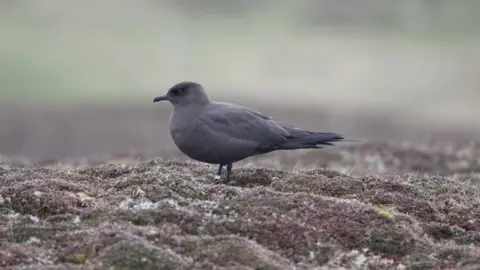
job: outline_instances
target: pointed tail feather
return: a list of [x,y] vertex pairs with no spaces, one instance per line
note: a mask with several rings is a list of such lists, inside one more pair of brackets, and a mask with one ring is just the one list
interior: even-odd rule
[[331,146],[335,142],[339,141],[344,140],[344,137],[338,134],[332,133],[325,133],[315,132],[303,131],[299,132],[293,136],[285,143],[281,147],[282,150],[301,149],[322,148],[326,146]]

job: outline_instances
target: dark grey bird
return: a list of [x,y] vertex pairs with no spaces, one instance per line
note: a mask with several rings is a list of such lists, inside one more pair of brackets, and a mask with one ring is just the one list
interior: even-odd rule
[[174,143],[184,154],[195,160],[211,164],[219,165],[218,171],[215,177],[215,183],[220,183],[222,168],[226,165],[227,171],[224,183],[229,183],[233,163],[255,155],[263,154],[278,150],[307,149],[316,149],[331,145],[337,141],[344,140],[343,136],[333,133],[314,132],[303,130],[291,125],[277,121],[253,109],[230,103],[211,101],[200,84],[186,81],[178,83],[169,89],[166,94],[154,98],[153,102],[168,101],[173,105],[173,110],[170,116],[169,129]]

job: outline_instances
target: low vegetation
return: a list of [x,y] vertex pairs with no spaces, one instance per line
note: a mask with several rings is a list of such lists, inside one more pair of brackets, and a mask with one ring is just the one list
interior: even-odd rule
[[[470,153],[441,151],[425,154],[424,150],[380,145],[373,147],[347,148],[337,156],[323,152],[323,165],[340,169],[279,170],[248,166],[235,168],[232,183],[228,185],[212,185],[214,167],[191,162],[155,159],[131,164],[104,164],[72,167],[62,164],[36,166],[16,164],[4,158],[0,167],[0,240],[0,267],[7,269],[480,269],[480,189],[475,172],[479,167],[474,155],[479,149],[471,145]],[[349,167],[353,157],[372,155],[372,149],[383,149],[379,159],[385,165],[371,168],[382,168],[388,172],[358,176],[353,173],[342,174],[339,164]],[[460,165],[465,167],[460,177],[454,172]],[[301,157],[307,161],[312,157],[310,152]],[[421,174],[418,166],[426,169]]]

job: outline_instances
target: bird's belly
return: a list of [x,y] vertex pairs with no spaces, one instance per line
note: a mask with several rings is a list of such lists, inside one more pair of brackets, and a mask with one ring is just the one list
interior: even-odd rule
[[217,154],[215,150],[211,148],[213,147],[211,146],[206,146],[202,144],[187,143],[184,142],[180,144],[176,144],[180,151],[192,159],[203,162],[214,164],[219,164],[222,162],[218,162],[223,158]]
[[225,164],[232,163],[245,158],[251,155],[250,147],[243,148],[237,146],[239,145],[231,140],[221,140],[214,136],[211,136],[207,133],[197,132],[189,134],[181,134],[172,129],[171,134],[174,142],[180,151],[192,159],[203,162],[213,164]]

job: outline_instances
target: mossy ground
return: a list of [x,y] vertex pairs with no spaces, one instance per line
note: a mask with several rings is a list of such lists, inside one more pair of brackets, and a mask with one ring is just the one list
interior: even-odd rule
[[[351,168],[355,160],[358,165],[348,175],[330,169],[278,170],[251,166],[235,167],[230,185],[212,185],[215,167],[189,162],[156,159],[128,164],[110,164],[71,167],[65,164],[45,165],[21,165],[4,158],[0,168],[1,185],[0,190],[0,267],[7,269],[480,269],[480,189],[475,171],[479,168],[478,147],[474,144],[454,150],[427,148],[386,144],[364,144],[359,146],[348,146],[335,154],[328,152],[307,152],[296,159],[331,168]],[[250,162],[262,164],[261,159]],[[362,177],[365,168],[371,168]]]

